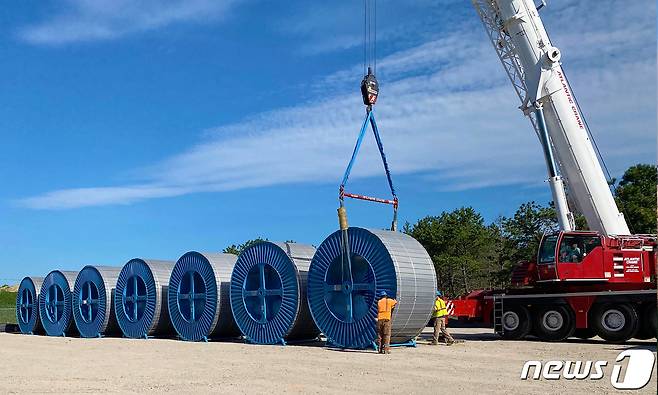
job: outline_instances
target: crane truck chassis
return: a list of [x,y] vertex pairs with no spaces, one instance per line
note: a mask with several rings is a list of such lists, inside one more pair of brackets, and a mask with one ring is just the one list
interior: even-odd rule
[[[521,339],[530,334],[547,341],[560,341],[572,336],[585,339],[598,335],[609,342],[623,342],[631,338],[648,339],[656,336],[657,324],[655,275],[656,271],[655,236],[604,237],[595,232],[560,232],[543,237],[536,262],[523,262],[512,271],[511,287],[504,290],[478,290],[451,301],[451,317],[471,321],[478,321],[493,327],[494,331],[506,339]],[[575,243],[582,254],[569,254]]]
[[[477,290],[449,302],[450,317],[485,323],[505,339],[521,339],[531,334],[545,341],[560,341],[572,336],[590,338],[596,335],[610,342],[623,342],[631,338],[646,339],[656,337],[657,328],[656,291],[656,253],[658,249],[656,235],[631,235],[623,215],[619,212],[591,141],[591,135],[561,64],[562,54],[551,42],[539,16],[539,9],[545,5],[544,0],[538,8],[532,0],[472,0],[489,38],[521,102],[520,109],[530,120],[542,146],[548,171],[548,179],[557,213],[560,232],[543,236],[535,262],[522,262],[513,269],[510,288],[502,290]],[[574,231],[573,215],[569,209],[567,192],[586,219],[591,231]]]

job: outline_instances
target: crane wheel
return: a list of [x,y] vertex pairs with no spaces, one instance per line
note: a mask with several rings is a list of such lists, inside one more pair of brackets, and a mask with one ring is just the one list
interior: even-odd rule
[[561,341],[571,336],[575,330],[575,318],[574,314],[568,306],[564,305],[556,305],[540,308],[534,316],[534,325],[536,334],[541,340],[548,341]]
[[514,340],[522,339],[530,333],[531,329],[531,317],[528,309],[524,306],[515,306],[513,305],[506,308],[503,314],[502,319],[503,332],[501,336],[505,339]]
[[593,316],[592,325],[600,337],[609,342],[618,343],[622,343],[635,336],[639,328],[639,319],[637,311],[632,304],[610,304],[604,304],[595,308]]
[[656,303],[649,303],[644,307],[642,311],[642,315],[640,325],[638,332],[635,336],[635,338],[643,340],[651,339],[652,338],[656,338],[657,332],[658,311],[656,309]]
[[658,333],[658,311],[655,302],[651,307],[645,309],[645,313],[644,317],[652,334],[655,339]]

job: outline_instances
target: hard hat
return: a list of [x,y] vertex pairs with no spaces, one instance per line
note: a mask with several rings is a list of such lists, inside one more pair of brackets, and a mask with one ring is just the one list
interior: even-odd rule
[[442,296],[442,292],[439,290],[436,291],[436,296]]
[[382,298],[387,296],[387,292],[383,290],[381,290],[377,292],[377,296],[380,298]]

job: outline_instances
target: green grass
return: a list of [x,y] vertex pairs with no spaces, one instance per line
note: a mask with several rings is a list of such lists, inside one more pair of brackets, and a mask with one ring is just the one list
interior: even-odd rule
[[0,323],[16,323],[16,315],[15,311],[16,297],[17,293],[15,292],[0,291]]

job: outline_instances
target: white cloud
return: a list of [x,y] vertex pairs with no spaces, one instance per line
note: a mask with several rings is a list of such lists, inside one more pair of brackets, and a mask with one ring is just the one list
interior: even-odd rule
[[152,30],[176,23],[214,20],[223,16],[237,0],[145,0],[141,1],[127,0],[66,0],[62,12],[51,16],[41,23],[25,27],[19,32],[19,36],[26,41],[35,44],[60,45],[70,43],[113,39],[130,34]]
[[[529,123],[516,108],[519,103],[482,31],[468,31],[455,26],[452,33],[415,47],[394,53],[380,61],[382,94],[376,113],[394,175],[419,174],[440,190],[461,190],[501,185],[535,185],[545,176],[544,163],[539,145]],[[351,151],[364,114],[359,97],[353,93],[353,78],[359,75],[360,65],[328,76],[316,89],[334,87],[322,102],[306,103],[257,115],[245,121],[216,128],[200,143],[142,171],[143,182],[115,187],[64,189],[21,200],[19,204],[36,209],[51,209],[131,203],[141,200],[208,191],[223,191],[283,184],[338,182]],[[553,23],[554,42],[562,48],[566,69],[612,170],[618,172],[639,161],[654,160],[655,134],[656,83],[655,32],[641,30],[655,21],[652,15],[646,16],[642,7],[625,6],[616,17],[636,23],[634,44],[624,47],[616,37],[627,31],[627,24],[614,24],[619,30],[610,30],[608,25],[593,23],[591,32],[584,23],[573,27],[557,17]],[[382,175],[381,165],[370,135],[353,173],[355,178]],[[610,56],[613,52],[624,54],[623,61],[597,61],[591,55]],[[590,12],[590,18],[606,19],[610,10],[599,6]],[[601,48],[600,42],[613,43],[607,48]],[[653,47],[638,43],[653,40]],[[595,49],[582,44],[589,42]]]
[[42,209],[64,209],[117,204],[128,204],[151,198],[158,198],[176,196],[192,191],[187,191],[180,187],[164,186],[159,186],[155,184],[142,185],[115,187],[78,188],[53,191],[39,196],[23,199],[20,203],[27,207]]

